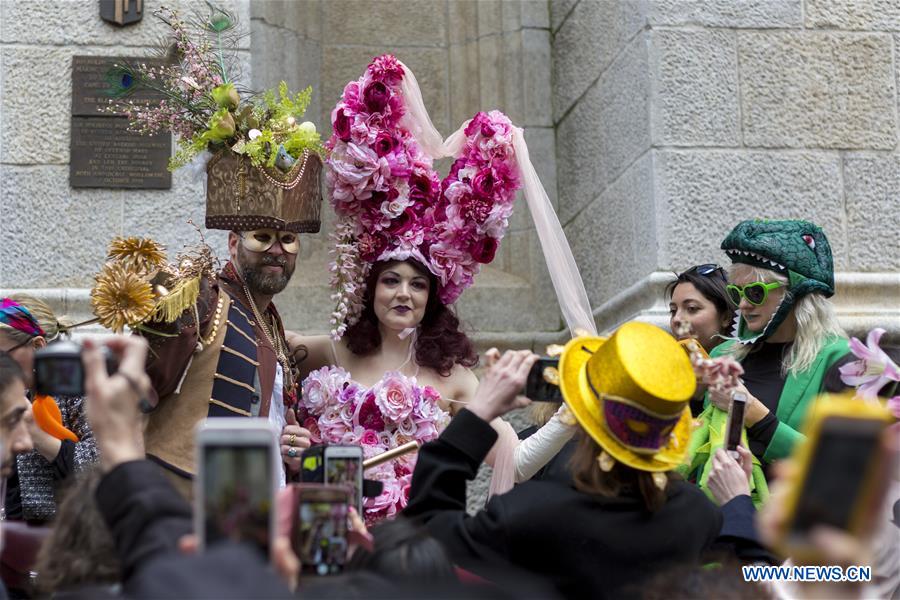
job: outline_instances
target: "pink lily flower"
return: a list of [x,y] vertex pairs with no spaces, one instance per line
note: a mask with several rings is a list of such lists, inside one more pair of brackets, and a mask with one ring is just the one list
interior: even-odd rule
[[895,418],[900,419],[900,396],[895,396],[887,401],[887,406]]
[[850,339],[850,350],[859,360],[840,367],[841,379],[845,384],[856,387],[858,395],[864,399],[875,399],[882,388],[890,381],[900,382],[900,369],[878,345],[885,330],[881,328],[876,328],[869,332],[865,345],[857,338]]

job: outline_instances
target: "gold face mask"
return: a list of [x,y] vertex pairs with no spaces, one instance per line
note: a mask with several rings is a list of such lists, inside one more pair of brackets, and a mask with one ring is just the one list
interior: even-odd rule
[[242,244],[245,249],[249,251],[258,253],[265,252],[272,248],[276,242],[280,243],[284,252],[289,254],[296,255],[299,251],[300,247],[300,243],[298,234],[286,231],[278,231],[274,229],[259,229],[241,233]]

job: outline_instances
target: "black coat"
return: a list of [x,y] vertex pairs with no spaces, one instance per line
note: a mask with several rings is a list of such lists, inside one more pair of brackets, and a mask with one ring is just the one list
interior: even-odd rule
[[684,482],[671,482],[665,505],[654,514],[647,512],[640,497],[605,498],[584,493],[559,481],[532,481],[516,486],[511,492],[491,499],[484,510],[471,517],[465,512],[466,482],[472,479],[497,436],[491,426],[465,409],[458,414],[438,440],[425,445],[420,451],[405,515],[424,519],[433,535],[443,542],[453,558],[463,567],[477,573],[507,562],[548,579],[567,597],[620,597],[626,586],[640,584],[656,571],[680,563],[699,564],[701,553],[712,545],[723,523],[719,511],[698,488]]
[[123,590],[126,597],[142,598],[292,598],[292,594],[281,582],[257,551],[247,546],[231,543],[222,543],[199,555],[185,556],[177,550],[179,537],[193,532],[191,507],[172,486],[156,464],[143,460],[123,463],[101,478],[96,494],[98,505],[111,531],[122,563],[124,579]]

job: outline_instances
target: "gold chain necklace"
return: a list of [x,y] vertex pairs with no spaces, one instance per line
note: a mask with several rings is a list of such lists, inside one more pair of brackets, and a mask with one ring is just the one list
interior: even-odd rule
[[243,283],[243,290],[247,298],[253,313],[258,322],[263,333],[271,345],[276,354],[277,359],[284,369],[285,376],[290,377],[291,373],[288,361],[282,345],[279,340],[269,329],[258,308],[245,283]]

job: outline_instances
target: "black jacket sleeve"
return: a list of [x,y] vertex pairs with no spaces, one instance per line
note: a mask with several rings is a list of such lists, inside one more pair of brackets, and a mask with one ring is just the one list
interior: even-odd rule
[[418,518],[425,522],[430,532],[443,543],[453,559],[466,568],[487,562],[504,563],[508,554],[503,497],[493,497],[484,510],[471,517],[466,513],[466,482],[475,478],[478,468],[496,440],[497,434],[489,424],[467,410],[461,410],[438,439],[423,446],[419,453],[412,481],[410,499],[403,515]]
[[756,515],[756,511],[749,495],[741,495],[732,499],[721,507],[723,521],[721,530],[714,546],[716,550],[724,551],[734,556],[743,563],[757,563],[762,562],[774,565],[781,563],[778,558],[763,545],[759,538],[754,521]]
[[105,475],[98,485],[96,497],[99,508],[112,534],[122,565],[126,587],[129,578],[140,565],[156,557],[170,553],[177,553],[177,544],[181,536],[192,533],[192,508],[171,485],[158,466],[146,459],[121,464]]

